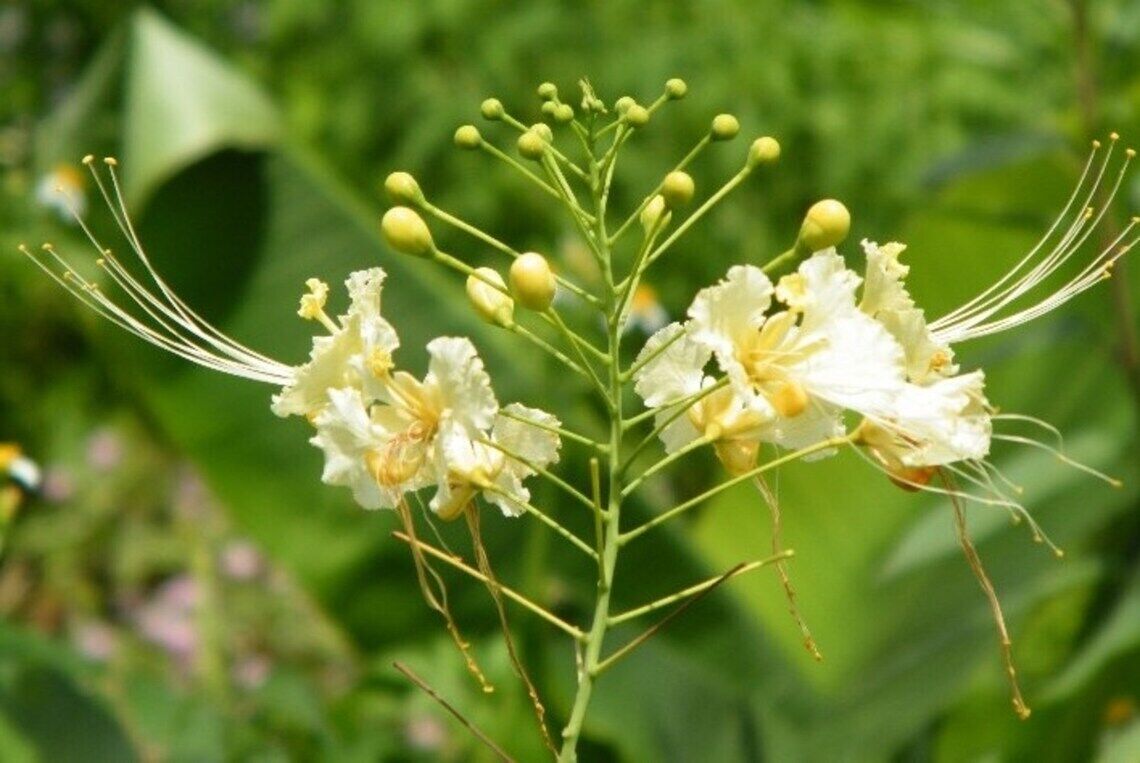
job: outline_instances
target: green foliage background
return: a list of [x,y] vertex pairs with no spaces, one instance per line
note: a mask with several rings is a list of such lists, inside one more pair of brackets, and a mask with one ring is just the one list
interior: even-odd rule
[[[402,362],[416,367],[429,337],[457,331],[475,337],[501,397],[544,406],[586,428],[598,424],[584,389],[474,320],[455,278],[386,251],[377,234],[381,178],[396,168],[412,171],[433,201],[522,248],[565,254],[568,230],[553,208],[504,169],[451,146],[454,127],[472,121],[503,147],[511,137],[478,120],[478,102],[493,94],[527,122],[539,118],[535,84],[551,79],[567,94],[585,74],[609,101],[624,93],[650,101],[671,75],[687,79],[690,96],[660,112],[623,156],[615,205],[630,209],[701,135],[715,112],[737,113],[747,136],[774,134],[785,149],[776,169],[752,180],[686,238],[653,283],[671,315],[734,262],[763,262],[791,242],[807,204],[826,195],[843,199],[856,215],[848,254],[862,237],[908,242],[914,293],[936,315],[987,283],[1036,240],[1069,193],[1092,135],[1140,136],[1140,2],[1016,2],[601,2],[170,0],[139,9],[94,0],[48,1],[0,8],[0,159],[3,175],[0,245],[0,436],[73,481],[67,500],[31,499],[9,531],[0,577],[0,760],[469,760],[486,753],[390,667],[402,659],[523,761],[543,755],[481,586],[449,575],[457,612],[501,690],[481,697],[420,596],[390,515],[359,512],[344,491],[324,488],[304,424],[272,417],[266,388],[180,365],[132,342],[83,311],[14,252],[17,242],[47,240],[82,258],[86,245],[33,196],[39,177],[90,152],[121,157],[127,194],[153,258],[190,303],[244,341],[284,361],[304,358],[311,329],[293,315],[303,279],[315,275],[336,284],[351,270],[379,263],[391,274],[385,309],[403,335]],[[1116,491],[1035,451],[999,449],[995,462],[1026,488],[1025,503],[1068,556],[1058,563],[995,509],[970,509],[981,551],[1007,610],[1033,718],[1020,724],[1010,710],[987,606],[957,550],[945,504],[899,491],[852,456],[787,469],[778,481],[801,606],[827,658],[815,665],[802,650],[774,576],[760,573],[726,586],[604,679],[587,723],[586,760],[1140,760],[1140,519],[1137,438],[1140,374],[1134,341],[1140,268],[1126,266],[1092,295],[1020,330],[960,348],[965,367],[985,366],[994,403],[1056,423],[1074,456],[1125,481]],[[767,518],[752,493],[730,492],[686,523],[631,549],[619,572],[618,600],[632,606],[765,551]],[[538,527],[488,516],[486,530],[501,577],[572,619],[585,619],[592,594],[590,572]],[[199,650],[184,670],[135,632],[132,602],[185,575],[206,593],[193,622]],[[573,655],[558,634],[517,612],[513,618],[554,717],[569,709]],[[256,544],[272,570],[251,583],[223,579],[219,560],[236,537]],[[741,164],[744,140],[711,150],[692,170],[700,189],[714,189]],[[718,476],[708,457],[656,485],[662,500],[696,493]],[[119,634],[114,654],[95,659],[75,635],[95,621]],[[92,433],[113,431],[125,455],[110,471],[92,459]],[[270,666],[260,682],[240,682],[233,669],[251,649]],[[1140,174],[1132,176],[1114,213],[1122,222],[1140,206]],[[444,247],[478,261],[489,254],[447,231],[436,231]],[[195,503],[182,496],[187,470],[200,475],[213,498]],[[566,469],[584,485],[583,461],[569,449]],[[93,209],[94,227],[109,234],[108,216]]]

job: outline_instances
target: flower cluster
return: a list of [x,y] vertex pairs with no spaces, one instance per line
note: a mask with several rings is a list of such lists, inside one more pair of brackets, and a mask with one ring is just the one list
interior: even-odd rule
[[[651,337],[638,357],[635,390],[655,413],[661,440],[669,453],[708,442],[730,474],[754,471],[761,444],[796,450],[846,441],[860,446],[872,463],[903,488],[934,490],[1010,508],[1027,517],[1022,507],[1002,491],[992,476],[1004,477],[987,461],[996,420],[1036,421],[1023,416],[999,415],[986,399],[984,371],[960,372],[951,344],[1009,329],[1057,307],[1110,275],[1113,263],[1132,247],[1136,218],[1059,289],[1019,309],[1011,308],[1068,262],[1102,218],[1089,205],[1101,188],[1109,158],[1094,167],[1097,144],[1075,193],[1042,242],[992,286],[948,314],[929,322],[908,291],[904,280],[911,269],[900,260],[904,244],[863,241],[864,275],[854,272],[832,246],[810,253],[795,270],[774,283],[763,269],[750,265],[734,265],[719,283],[699,291],[688,310],[688,321],[669,324]],[[850,218],[838,202],[824,202],[810,212],[804,228],[831,231],[819,241],[829,243],[845,236]],[[958,489],[958,480],[983,489],[983,496]],[[942,474],[945,490],[929,486],[936,474]],[[834,452],[834,447],[818,447],[808,458]],[[1004,438],[1045,447],[1042,443],[1012,435]],[[849,431],[846,413],[862,417]],[[1135,153],[1129,148],[1119,178]],[[706,371],[712,359],[716,372]]]
[[515,403],[500,410],[484,366],[471,342],[467,338],[439,337],[428,343],[429,369],[422,381],[395,367],[392,355],[399,345],[398,335],[380,311],[384,270],[376,268],[352,273],[346,283],[351,300],[347,313],[334,320],[323,311],[329,287],[315,278],[309,281],[309,292],[302,297],[299,315],[322,322],[331,334],[314,338],[310,361],[295,370],[292,379],[273,400],[272,410],[280,416],[303,415],[317,428],[311,442],[325,453],[324,483],[350,487],[356,502],[368,509],[397,507],[406,494],[435,484],[437,488],[429,507],[444,520],[458,518],[478,491],[510,516],[520,515],[530,495],[522,480],[557,460],[560,443],[556,430],[560,423],[553,415]]

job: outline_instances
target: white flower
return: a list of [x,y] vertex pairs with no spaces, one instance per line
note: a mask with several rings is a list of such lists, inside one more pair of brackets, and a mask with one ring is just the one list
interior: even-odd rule
[[[688,332],[695,343],[712,351],[721,370],[726,373],[743,409],[754,413],[766,422],[757,438],[787,448],[800,448],[845,432],[841,414],[844,409],[867,413],[886,409],[902,382],[903,355],[898,345],[882,327],[855,307],[854,292],[861,281],[832,249],[808,257],[795,274],[785,277],[776,289],[760,269],[750,266],[733,266],[723,282],[700,291],[689,310]],[[769,315],[773,294],[788,308]]]
[[37,181],[34,191],[36,201],[40,206],[53,211],[65,222],[73,223],[87,212],[87,199],[83,175],[73,166],[66,164],[59,164]]
[[469,339],[441,337],[428,343],[429,370],[422,382],[403,371],[385,375],[383,393],[377,400],[368,400],[358,387],[327,390],[330,404],[313,417],[317,432],[310,442],[324,450],[326,463],[323,479],[328,484],[352,486],[355,499],[367,508],[394,507],[404,494],[432,484],[448,485],[447,450],[461,442],[471,446],[494,422],[498,407],[481,361]]
[[[854,292],[861,281],[832,249],[816,253],[776,287],[758,267],[733,266],[723,281],[698,293],[689,310],[687,324],[671,324],[651,337],[638,357],[635,390],[650,408],[661,408],[656,419],[667,451],[673,452],[700,436],[712,440],[722,462],[733,472],[745,471],[753,465],[760,442],[770,442],[786,448],[802,448],[845,431],[842,414],[845,409],[868,413],[888,410],[894,394],[903,386],[903,352],[883,327],[855,307]],[[711,357],[727,378],[727,387],[704,371]],[[674,406],[694,397],[682,416]],[[774,296],[786,308],[771,313]]]

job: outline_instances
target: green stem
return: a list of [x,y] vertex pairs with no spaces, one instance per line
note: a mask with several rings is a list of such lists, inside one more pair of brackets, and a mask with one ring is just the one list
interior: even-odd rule
[[[609,241],[611,245],[617,241],[632,224],[638,220],[641,214],[655,196],[661,192],[664,184],[664,177],[650,194],[646,196],[634,211],[610,237]],[[671,171],[682,171],[711,143],[711,134],[706,134]]]
[[637,477],[626,484],[622,492],[623,496],[627,496],[635,490],[647,479],[674,462],[689,454],[689,453],[713,442],[714,438],[703,436],[695,439],[668,455],[649,467]]
[[[616,312],[619,308],[613,282],[611,259],[605,228],[605,216],[608,182],[602,182],[596,160],[591,166],[591,188],[596,210],[596,224],[595,233],[606,278],[611,313],[607,326],[609,353],[612,361],[609,367],[610,442],[607,456],[609,477],[607,509],[602,512],[601,559],[593,619],[585,639],[582,659],[579,669],[577,690],[567,724],[562,732],[563,743],[558,760],[562,763],[576,763],[578,745],[601,659],[601,652],[608,627],[610,603],[621,537],[620,522],[622,499],[621,449],[623,436],[622,417],[623,380],[620,371],[620,326]],[[596,133],[590,136],[596,141]]]

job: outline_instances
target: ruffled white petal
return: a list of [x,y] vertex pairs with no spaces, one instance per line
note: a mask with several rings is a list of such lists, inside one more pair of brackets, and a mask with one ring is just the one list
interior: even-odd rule
[[635,361],[635,365],[641,364],[645,358],[654,357],[642,366],[635,375],[635,391],[649,408],[655,408],[684,398],[700,391],[705,376],[703,370],[712,355],[710,349],[690,338],[682,324],[672,323],[658,331],[649,338]]
[[317,433],[309,441],[323,451],[326,458],[321,480],[327,484],[350,487],[356,501],[366,509],[389,508],[395,505],[396,496],[389,491],[382,490],[368,470],[366,463],[366,455],[383,444],[383,433],[373,424],[359,391],[353,388],[328,389],[329,404],[315,417]]
[[454,420],[473,430],[485,430],[491,427],[498,408],[489,377],[470,339],[459,337],[440,337],[431,341],[427,346],[430,357],[429,368],[424,384],[437,390],[443,407]]
[[767,276],[758,267],[744,265],[731,267],[725,279],[715,285],[701,290],[696,296],[688,311],[690,320],[687,327],[690,335],[694,341],[715,353],[722,367],[735,363],[735,349],[746,337],[759,329],[765,321],[765,313],[770,305],[774,288]]

